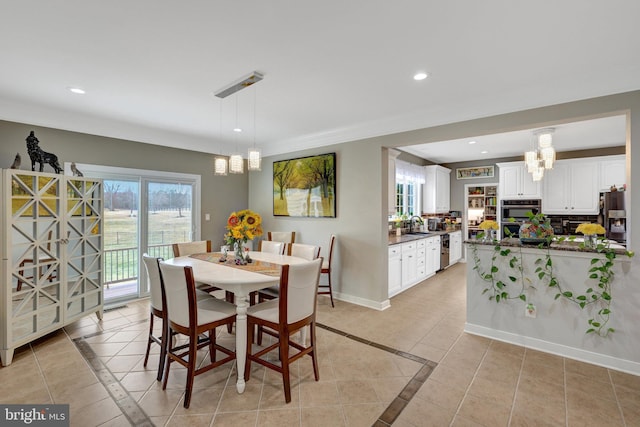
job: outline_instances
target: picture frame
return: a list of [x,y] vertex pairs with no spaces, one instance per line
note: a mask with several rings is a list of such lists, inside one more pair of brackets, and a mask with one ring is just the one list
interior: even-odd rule
[[493,165],[489,166],[479,166],[464,168],[456,168],[456,178],[459,180],[466,179],[489,178],[493,178],[495,173],[494,166]]
[[303,217],[314,218],[336,218],[336,152],[324,154],[283,160],[273,162],[273,216]]

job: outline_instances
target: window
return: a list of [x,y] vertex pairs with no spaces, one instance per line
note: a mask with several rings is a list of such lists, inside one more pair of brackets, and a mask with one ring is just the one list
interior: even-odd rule
[[172,244],[200,239],[200,177],[199,175],[82,164],[77,167],[87,176],[104,179],[105,210],[104,233],[104,269],[103,280],[105,288],[105,303],[112,304],[130,299],[148,295],[149,291],[144,270],[140,265],[143,253],[164,258],[173,257]]
[[425,182],[423,167],[405,162],[401,161],[396,161],[396,213],[411,215],[420,215],[421,212],[422,186]]

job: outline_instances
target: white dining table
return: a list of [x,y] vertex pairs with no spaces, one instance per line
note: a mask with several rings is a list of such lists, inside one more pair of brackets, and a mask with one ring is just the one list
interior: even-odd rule
[[[272,276],[229,266],[224,264],[197,259],[190,256],[183,256],[170,259],[164,262],[174,265],[187,266],[192,267],[196,284],[211,285],[227,291],[233,292],[235,296],[236,312],[236,339],[237,389],[238,393],[243,393],[245,389],[244,375],[247,349],[247,297],[252,292],[279,284],[279,277]],[[252,251],[249,251],[250,257],[255,260],[281,265],[287,264],[291,265],[309,262],[305,259],[297,257]]]

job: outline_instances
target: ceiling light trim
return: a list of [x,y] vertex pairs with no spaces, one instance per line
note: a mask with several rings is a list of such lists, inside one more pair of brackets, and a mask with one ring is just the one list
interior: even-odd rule
[[254,71],[246,76],[222,88],[215,92],[215,96],[220,98],[224,98],[235,93],[260,81],[264,78],[264,75],[256,71]]

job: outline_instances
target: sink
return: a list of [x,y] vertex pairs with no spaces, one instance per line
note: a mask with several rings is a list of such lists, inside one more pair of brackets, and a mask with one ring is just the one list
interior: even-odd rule
[[431,234],[431,232],[421,231],[417,231],[413,232],[410,232],[406,234],[413,235],[426,235]]

